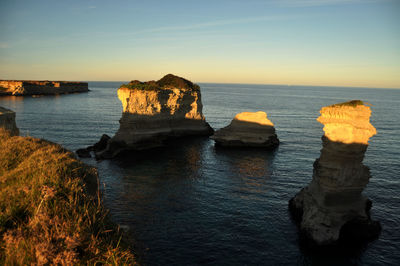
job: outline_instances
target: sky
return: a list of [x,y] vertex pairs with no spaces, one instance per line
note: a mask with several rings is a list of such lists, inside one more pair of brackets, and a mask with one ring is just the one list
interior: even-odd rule
[[0,79],[69,80],[96,81],[158,80],[165,74],[172,73],[196,82],[242,83],[369,87],[386,88],[400,88],[400,0],[200,0],[149,0],[145,1],[127,0],[0,0]]

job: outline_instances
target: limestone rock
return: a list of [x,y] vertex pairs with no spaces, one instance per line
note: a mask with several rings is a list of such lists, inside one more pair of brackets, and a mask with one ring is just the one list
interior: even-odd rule
[[20,135],[19,134],[19,130],[16,125],[15,119],[16,115],[15,112],[12,111],[8,109],[1,107],[0,108],[0,128],[4,128],[5,130],[9,131],[12,136]]
[[36,95],[53,95],[71,93],[84,92],[88,92],[88,82],[79,82],[57,81],[43,81],[21,80],[0,80],[0,96],[9,95],[17,96]]
[[243,112],[236,115],[229,125],[215,132],[211,138],[215,141],[217,145],[233,147],[254,147],[273,148],[279,145],[279,141],[275,132],[274,124],[267,118],[267,113],[260,111],[256,112]]
[[122,85],[118,90],[118,95],[123,107],[123,111],[119,129],[114,137],[108,141],[107,148],[102,152],[95,154],[99,158],[108,158],[113,157],[122,151],[127,149],[138,150],[150,148],[162,145],[164,140],[168,138],[192,135],[210,135],[214,132],[205,119],[202,113],[202,107],[200,87],[185,79],[170,74],[157,81],[151,81],[147,82],[133,81],[126,85]]
[[320,246],[339,243],[342,239],[346,242],[363,242],[378,237],[380,230],[380,224],[371,220],[369,211],[372,204],[362,193],[370,178],[370,169],[361,163],[368,146],[368,139],[376,134],[376,130],[370,123],[371,109],[360,101],[351,101],[349,102],[324,107],[320,110],[321,116],[316,120],[325,125],[323,129],[325,133],[322,138],[323,147],[319,158],[315,161],[312,181],[309,185],[301,190],[289,203],[289,208],[294,217],[300,224],[300,229],[311,242]]

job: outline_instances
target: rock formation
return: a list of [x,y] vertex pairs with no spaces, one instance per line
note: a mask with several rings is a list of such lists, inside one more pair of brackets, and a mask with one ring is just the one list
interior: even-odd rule
[[120,128],[114,137],[108,141],[107,148],[102,152],[95,154],[99,158],[108,158],[113,157],[123,150],[131,149],[136,150],[145,149],[162,145],[164,140],[171,137],[176,137],[192,135],[210,135],[214,132],[205,119],[202,113],[202,107],[200,87],[185,79],[169,74],[164,77],[157,82],[153,81],[145,82],[133,81],[126,85],[122,85],[118,90],[118,97],[122,103],[123,109],[122,117],[120,120]]
[[293,216],[300,224],[301,231],[310,242],[319,246],[344,243],[362,242],[376,238],[379,234],[381,228],[379,223],[371,220],[369,211],[372,205],[370,200],[361,194],[369,181],[370,175],[369,168],[363,165],[362,161],[368,146],[368,139],[376,134],[376,130],[370,123],[371,109],[360,101],[351,101],[324,107],[320,110],[321,116],[316,120],[324,125],[323,129],[325,133],[322,138],[323,146],[320,157],[315,161],[312,181],[309,185],[301,190],[289,203],[289,208]]
[[38,81],[20,80],[22,81],[14,80],[0,80],[0,96],[9,95],[17,96],[34,95],[51,95],[71,93],[84,92],[88,92],[88,83],[84,82],[78,82],[56,81]]
[[3,128],[10,132],[11,135],[14,136],[19,135],[19,130],[16,125],[15,119],[16,115],[15,112],[12,111],[8,109],[1,107],[0,108],[0,128]]
[[275,132],[274,124],[267,118],[267,113],[260,111],[256,112],[244,112],[237,114],[229,125],[215,132],[211,138],[216,141],[216,145],[235,147],[254,147],[273,148],[279,145],[279,141]]
[[111,139],[108,135],[104,134],[103,134],[99,141],[93,145],[85,148],[83,148],[76,150],[76,153],[79,157],[84,158],[91,158],[92,156],[91,154],[92,150],[95,154],[98,152],[100,152],[106,149],[108,141]]

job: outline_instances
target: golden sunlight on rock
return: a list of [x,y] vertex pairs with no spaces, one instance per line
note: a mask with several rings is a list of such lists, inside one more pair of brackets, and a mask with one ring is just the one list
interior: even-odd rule
[[321,115],[317,120],[324,125],[324,134],[322,138],[323,147],[320,156],[314,163],[313,177],[311,183],[290,200],[289,207],[294,217],[300,224],[301,231],[314,243],[318,245],[329,245],[339,242],[364,242],[375,238],[379,235],[381,228],[379,222],[372,221],[370,215],[371,201],[362,194],[371,177],[369,168],[362,163],[368,144],[369,138],[376,134],[376,130],[369,122],[371,112],[370,108],[360,101],[351,101],[324,107],[320,111]]
[[41,81],[31,80],[0,80],[0,96],[7,95],[17,96],[36,95],[53,95],[73,93],[84,92],[88,92],[88,83],[86,82],[55,81],[51,81],[45,80]]
[[137,150],[146,149],[162,145],[164,140],[168,138],[192,135],[209,135],[213,133],[212,129],[206,121],[202,113],[203,106],[201,100],[200,87],[185,79],[170,74],[157,81],[151,81],[147,82],[133,81],[126,85],[122,85],[118,90],[118,97],[122,103],[123,109],[122,117],[120,120],[120,127],[117,133],[109,142],[105,151],[97,153],[97,157],[102,158],[113,157],[123,150],[130,149]]
[[267,118],[267,114],[265,112],[259,111],[257,112],[243,112],[238,114],[233,118],[235,119],[233,120],[246,122],[258,124],[260,125],[273,126],[275,125]]
[[216,131],[211,138],[215,141],[216,145],[219,145],[228,147],[251,147],[274,148],[280,143],[275,132],[274,124],[267,118],[267,113],[260,111],[257,112],[244,112],[237,114],[228,126]]
[[356,143],[368,145],[368,140],[377,133],[375,128],[370,123],[370,119],[371,111],[370,107],[366,106],[360,101],[353,101],[347,103],[337,104],[322,108],[320,112],[321,116],[316,120],[324,125],[325,136],[332,141],[339,142],[347,144]]

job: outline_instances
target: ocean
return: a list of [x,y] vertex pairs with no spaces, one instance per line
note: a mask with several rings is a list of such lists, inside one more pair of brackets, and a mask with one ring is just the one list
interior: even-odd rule
[[[215,149],[213,141],[207,138],[185,138],[172,142],[166,147],[119,159],[99,161],[87,158],[83,161],[98,168],[105,206],[109,209],[111,218],[125,229],[139,260],[146,265],[196,265],[200,264],[217,265],[400,265],[400,90],[390,89],[265,85],[200,83],[204,116],[215,130],[229,124],[235,114],[245,111],[265,111],[274,124],[281,144],[275,151]],[[370,139],[370,143],[363,163],[370,168],[372,177],[364,193],[373,201],[372,218],[381,222],[383,230],[379,238],[358,252],[346,254],[333,252],[325,254],[310,251],[299,246],[298,231],[288,212],[288,200],[311,181],[314,160],[319,157],[321,147],[322,125],[316,121],[321,107],[358,98],[372,105],[371,123],[377,128],[378,134]],[[67,149],[74,150],[91,145],[98,141],[102,134],[114,135],[118,128],[122,110],[121,104],[117,97],[117,89],[122,82],[89,82],[90,92],[58,96],[28,97],[0,97],[0,106],[14,110],[17,114],[17,124],[22,134],[42,138],[62,144]]]

